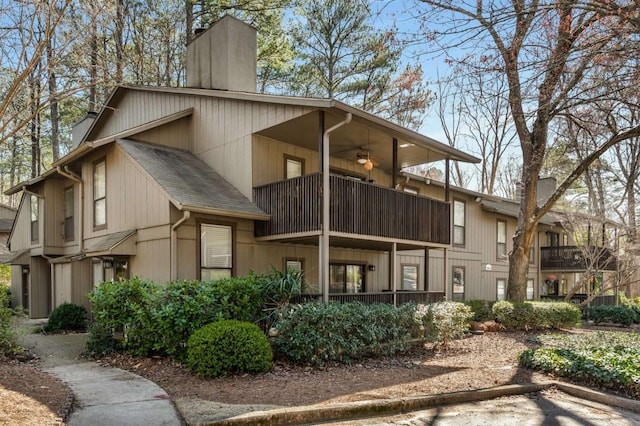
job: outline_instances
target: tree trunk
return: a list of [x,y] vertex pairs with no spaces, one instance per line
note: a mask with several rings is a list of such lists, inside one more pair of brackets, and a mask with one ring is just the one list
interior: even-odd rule
[[123,52],[124,48],[123,43],[123,34],[125,14],[125,6],[123,0],[118,0],[116,7],[116,16],[115,39],[116,47],[115,45],[116,61],[116,71],[115,80],[116,84],[121,84],[123,80]]
[[193,0],[185,0],[186,18],[186,44],[188,45],[193,39]]
[[94,14],[91,26],[90,55],[89,88],[88,111],[97,111],[97,73],[98,51],[97,28],[96,16]]
[[51,129],[50,137],[51,141],[53,161],[57,161],[60,157],[59,136],[59,120],[57,94],[57,84],[56,75],[54,70],[53,57],[53,40],[49,39],[47,43],[46,53],[47,61],[48,84],[49,94],[50,121]]

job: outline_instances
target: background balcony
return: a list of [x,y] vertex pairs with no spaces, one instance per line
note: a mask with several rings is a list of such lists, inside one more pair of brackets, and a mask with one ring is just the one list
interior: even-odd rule
[[611,250],[605,247],[588,246],[584,247],[572,246],[560,246],[556,247],[540,247],[541,259],[541,270],[573,270],[577,271],[591,269],[602,271],[615,271],[617,268],[617,261]]
[[[355,234],[432,243],[449,244],[450,234],[450,207],[449,203],[335,175],[330,175],[330,231],[346,234]],[[271,215],[271,220],[263,222],[255,222],[255,236],[259,237],[321,231],[321,205],[322,183],[321,174],[317,173],[264,185],[254,188],[254,202],[265,212]]]

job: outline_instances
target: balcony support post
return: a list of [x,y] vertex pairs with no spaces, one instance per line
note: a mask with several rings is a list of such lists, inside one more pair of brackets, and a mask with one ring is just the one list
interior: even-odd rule
[[398,164],[398,142],[397,138],[394,137],[392,141],[392,163],[393,161],[392,168],[392,188],[394,189],[398,189],[397,186]]
[[393,297],[393,305],[397,307],[397,247],[397,243],[393,241],[392,245],[392,249],[390,255],[390,268],[391,282],[391,286]]
[[443,248],[443,273],[444,285],[445,299],[447,300],[451,300],[452,294],[452,290],[450,289],[449,282],[448,259],[448,253],[447,248]]
[[320,238],[320,245],[319,250],[320,260],[319,275],[324,304],[329,302],[329,242],[330,220],[330,207],[329,203],[330,197],[329,153],[330,155],[329,146],[330,134],[342,126],[351,122],[352,116],[351,112],[347,114],[344,120],[326,130],[322,134],[322,153],[321,157],[322,165],[322,232]]

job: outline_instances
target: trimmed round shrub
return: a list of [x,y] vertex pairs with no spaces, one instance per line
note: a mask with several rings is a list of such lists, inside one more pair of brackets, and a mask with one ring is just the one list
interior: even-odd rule
[[451,301],[445,301],[427,305],[419,305],[416,314],[424,326],[425,331],[424,335],[427,341],[439,344],[446,347],[450,341],[463,338],[465,332],[469,327],[469,322],[473,316],[471,308],[467,305],[463,303]]
[[49,317],[48,323],[44,327],[44,331],[48,333],[54,333],[64,331],[82,331],[86,329],[86,322],[87,312],[84,307],[70,303],[63,303],[52,311]]
[[195,331],[188,340],[187,349],[187,366],[199,375],[205,377],[220,377],[232,372],[244,372],[255,373],[267,371],[271,368],[273,355],[267,338],[257,325],[251,323],[234,320],[224,320],[208,324]]

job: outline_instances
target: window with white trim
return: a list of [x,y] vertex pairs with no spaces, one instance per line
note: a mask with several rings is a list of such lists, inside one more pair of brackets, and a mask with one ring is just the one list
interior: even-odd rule
[[206,224],[204,223],[200,225],[200,279],[203,281],[212,281],[224,278],[228,278],[232,276],[233,268],[233,230],[232,226],[226,225]]
[[36,244],[39,240],[39,198],[34,195],[30,195],[30,210],[31,232],[31,242]]
[[401,264],[401,290],[418,290],[419,274],[419,264]]
[[65,241],[73,241],[75,237],[74,227],[75,229],[74,218],[74,187],[72,186],[64,189],[64,226],[63,233]]
[[496,300],[499,301],[506,300],[506,294],[507,280],[504,278],[498,278],[496,281]]
[[98,228],[105,227],[107,222],[106,221],[106,159],[96,161],[93,165],[93,222],[94,228]]
[[466,233],[465,227],[466,205],[464,201],[455,199],[453,201],[453,245],[465,245]]
[[534,279],[528,279],[527,283],[526,294],[526,300],[534,300]]
[[497,260],[507,260],[507,225],[506,221],[502,220],[497,220]]

